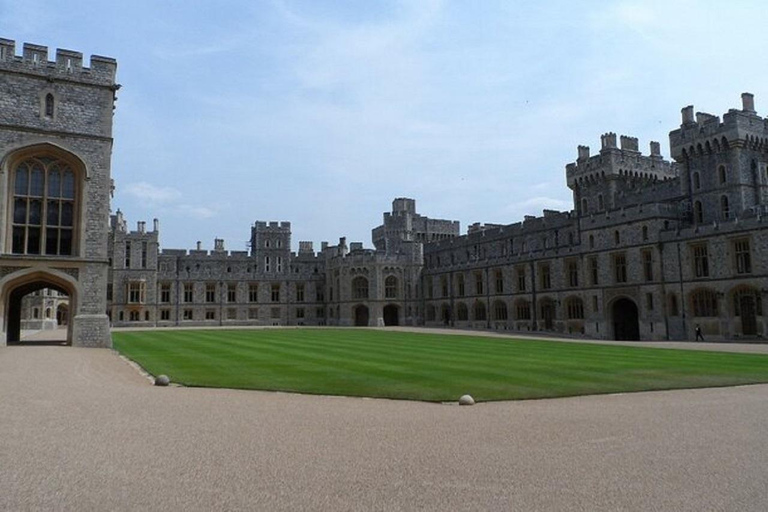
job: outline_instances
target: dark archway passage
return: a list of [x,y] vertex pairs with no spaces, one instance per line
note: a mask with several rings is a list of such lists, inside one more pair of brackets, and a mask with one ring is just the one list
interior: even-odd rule
[[[27,295],[46,288],[54,290],[69,297],[72,303],[74,298],[71,294],[70,291],[52,282],[44,280],[34,280],[20,285],[12,289],[8,295],[7,309],[6,340],[8,344],[18,344],[22,342],[21,333],[22,299]],[[68,327],[68,331],[66,344],[71,346],[71,332]]]
[[390,304],[384,307],[383,312],[383,318],[385,326],[395,326],[399,325],[399,310],[398,306]]
[[638,309],[636,305],[631,299],[623,298],[615,301],[612,307],[612,318],[614,330],[614,339],[624,341],[640,341]]
[[354,313],[355,321],[355,326],[369,326],[369,310],[367,306],[361,305],[355,306],[355,315]]
[[555,304],[550,300],[543,300],[541,307],[542,326],[544,330],[554,330],[554,319],[556,315]]

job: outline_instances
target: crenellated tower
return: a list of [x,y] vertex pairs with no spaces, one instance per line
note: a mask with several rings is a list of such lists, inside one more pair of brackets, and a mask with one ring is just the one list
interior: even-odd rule
[[768,119],[756,115],[753,94],[742,93],[742,110],[731,109],[720,118],[711,114],[699,112],[694,115],[694,106],[688,106],[682,109],[681,127],[669,133],[672,156],[680,165],[681,191],[691,206],[693,222],[698,224],[724,221],[747,215],[768,205]]
[[589,146],[579,146],[577,162],[566,165],[567,186],[573,191],[574,207],[580,216],[622,207],[622,197],[638,190],[651,183],[675,178],[678,174],[675,166],[661,156],[659,142],[650,142],[650,155],[642,155],[639,150],[637,138],[622,135],[618,147],[615,133],[610,132],[601,136],[601,149],[598,155],[590,156]]

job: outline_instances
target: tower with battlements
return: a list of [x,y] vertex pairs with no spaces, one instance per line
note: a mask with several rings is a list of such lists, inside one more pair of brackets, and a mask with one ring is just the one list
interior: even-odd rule
[[80,52],[58,49],[51,60],[46,46],[24,44],[19,52],[14,41],[0,38],[0,313],[2,320],[1,343],[18,341],[20,334],[22,297],[39,290],[52,289],[69,297],[70,311],[67,339],[73,346],[111,346],[106,304],[108,261],[108,227],[111,180],[112,125],[115,94],[119,87],[115,81],[116,63],[114,59],[93,55],[87,63]]

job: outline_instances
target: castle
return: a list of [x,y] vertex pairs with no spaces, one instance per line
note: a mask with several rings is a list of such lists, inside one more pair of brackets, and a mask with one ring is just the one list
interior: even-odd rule
[[398,198],[372,233],[373,249],[341,239],[334,247],[324,242],[316,253],[311,242],[299,241],[297,253],[292,251],[290,222],[255,222],[251,227],[249,251],[226,251],[224,240],[215,240],[213,250],[160,249],[158,220],[148,230],[144,221],[131,231],[120,210],[109,217],[111,122],[115,90],[115,61],[95,55],[86,69],[79,53],[58,49],[55,62],[47,62],[47,48],[24,44],[23,56],[15,56],[13,41],[0,40],[0,151],[2,160],[0,224],[0,297],[5,341],[18,340],[22,296],[47,287],[70,296],[69,339],[75,345],[109,346],[109,326],[230,326],[239,325],[440,326],[520,332],[549,332],[618,340],[692,339],[697,326],[708,340],[764,337],[767,329],[762,298],[768,291],[765,257],[768,246],[768,120],[756,115],[752,94],[743,93],[741,106],[720,117],[683,108],[681,126],[670,133],[671,161],[663,159],[658,142],[651,142],[648,156],[640,152],[637,138],[604,134],[597,155],[580,145],[576,161],[565,166],[567,185],[573,191],[574,209],[568,212],[548,211],[509,225],[474,224],[461,236],[458,222],[419,215],[414,199]]

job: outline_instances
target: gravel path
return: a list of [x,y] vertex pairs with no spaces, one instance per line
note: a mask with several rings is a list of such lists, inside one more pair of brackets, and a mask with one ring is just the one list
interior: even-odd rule
[[486,404],[467,407],[399,401],[297,395],[248,391],[155,387],[112,351],[48,346],[0,347],[0,510],[443,510],[584,510],[765,511],[768,507],[768,385]]

